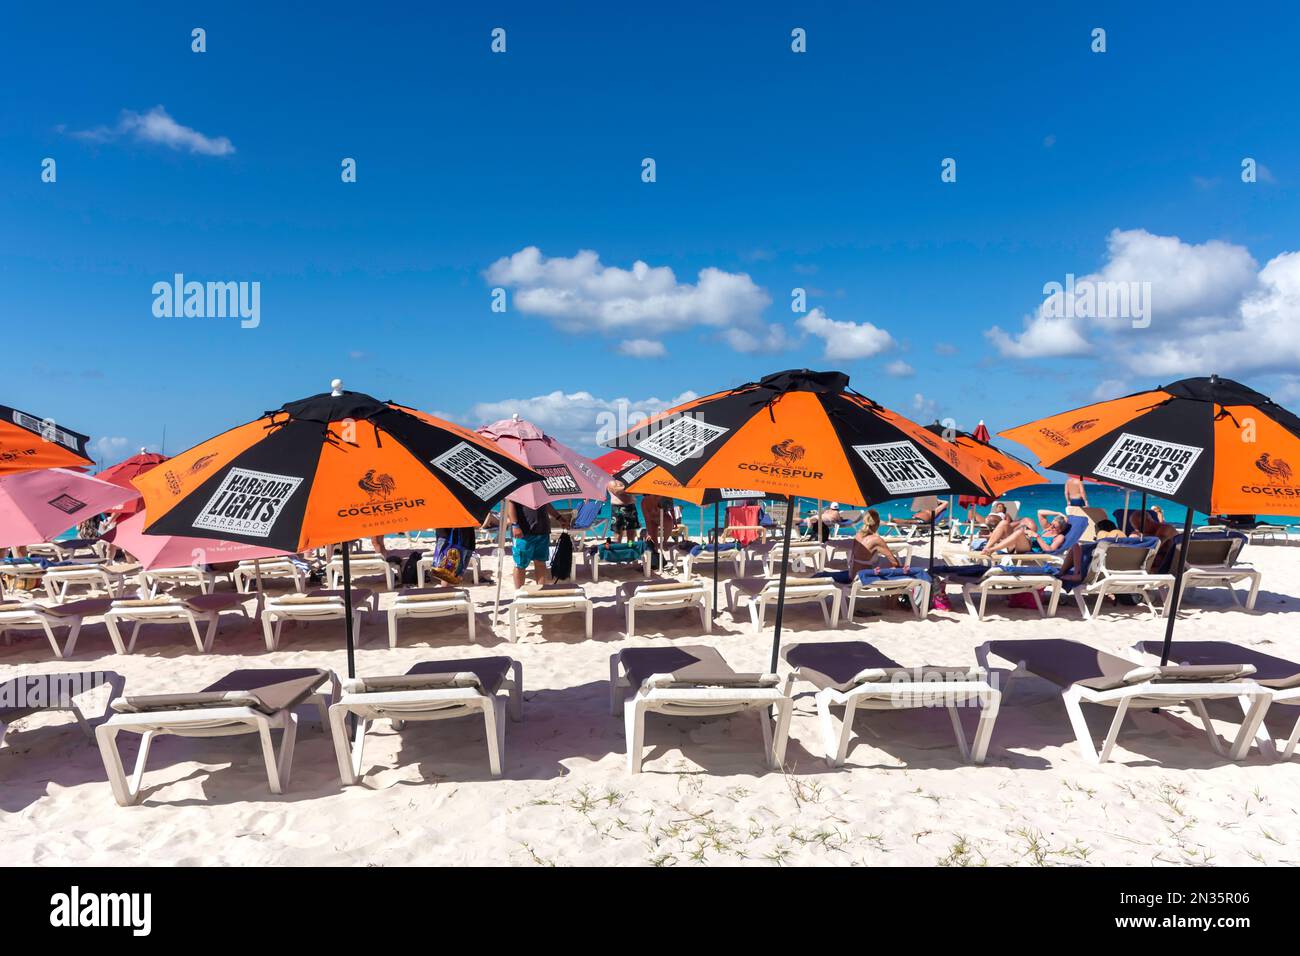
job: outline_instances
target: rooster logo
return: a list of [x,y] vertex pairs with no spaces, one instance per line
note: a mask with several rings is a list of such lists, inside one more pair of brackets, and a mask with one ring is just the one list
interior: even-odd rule
[[1074,433],[1079,433],[1089,430],[1097,424],[1098,419],[1084,419],[1072,423],[1069,430]]
[[989,458],[986,462],[989,469],[994,472],[999,474],[1004,473],[1007,469],[1004,463],[995,458]]
[[376,474],[375,469],[369,469],[358,482],[358,486],[367,494],[372,502],[376,499],[387,500],[396,489],[396,481],[389,474]]
[[1262,453],[1254,463],[1256,468],[1268,476],[1271,484],[1277,486],[1290,485],[1293,474],[1292,468],[1285,460],[1271,458],[1270,453]]
[[771,447],[771,452],[777,460],[791,464],[796,463],[804,458],[807,450],[802,446],[794,443],[793,439],[787,438]]
[[189,468],[187,473],[193,475],[209,467],[216,458],[218,454],[212,453],[200,457],[193,462]]

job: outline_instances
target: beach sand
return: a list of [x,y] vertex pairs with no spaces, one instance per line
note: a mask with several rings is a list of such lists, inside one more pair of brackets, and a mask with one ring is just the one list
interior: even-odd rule
[[[1019,679],[1000,714],[985,767],[961,763],[944,710],[860,713],[846,767],[832,770],[825,763],[810,696],[797,697],[784,773],[764,768],[758,720],[753,714],[695,720],[648,717],[644,773],[627,774],[622,720],[608,714],[608,656],[623,646],[702,642],[698,616],[687,611],[641,613],[636,641],[626,642],[612,592],[631,572],[603,568],[598,585],[582,579],[597,602],[594,641],[585,641],[578,615],[532,618],[515,646],[492,634],[490,583],[477,586],[479,645],[469,645],[463,622],[403,622],[401,647],[390,652],[382,616],[367,621],[357,659],[360,674],[399,674],[419,660],[508,653],[524,665],[524,721],[507,727],[504,777],[489,776],[482,722],[472,718],[409,725],[400,735],[381,723],[369,735],[363,785],[341,789],[332,745],[311,710],[304,710],[290,785],[283,796],[270,795],[255,738],[158,739],[152,751],[142,805],[120,809],[111,797],[97,750],[61,715],[36,715],[16,722],[0,752],[0,857],[8,865],[734,865],[936,865],[1237,865],[1295,863],[1300,856],[1300,757],[1284,764],[1253,753],[1240,765],[1216,756],[1187,711],[1132,713],[1109,765],[1093,766],[1081,759],[1057,691],[1035,678]],[[196,690],[238,667],[345,666],[341,624],[300,625],[286,629],[278,653],[265,653],[259,630],[235,618],[222,626],[213,654],[199,655],[180,627],[147,628],[134,656],[114,656],[102,623],[86,627],[73,661],[53,661],[43,636],[31,635],[0,649],[0,680],[21,673],[106,669],[124,674],[133,693]],[[1162,636],[1164,623],[1126,606],[1095,622],[1083,622],[1072,602],[1052,621],[995,600],[996,612],[981,625],[959,610],[918,621],[899,609],[830,631],[812,606],[788,610],[786,641],[866,639],[904,664],[971,664],[974,646],[992,638],[1062,637],[1116,650]],[[1265,572],[1257,613],[1231,609],[1224,591],[1197,591],[1176,632],[1181,639],[1232,640],[1300,662],[1300,547],[1249,545],[1242,557]],[[765,670],[772,634],[734,625],[725,613],[706,642],[716,645],[736,670]],[[1221,732],[1234,733],[1241,711],[1231,702],[1211,709]],[[1287,735],[1299,709],[1275,706],[1269,722],[1276,737]],[[1093,729],[1100,738],[1111,712],[1092,708]],[[122,735],[126,758],[134,754],[134,737]]]

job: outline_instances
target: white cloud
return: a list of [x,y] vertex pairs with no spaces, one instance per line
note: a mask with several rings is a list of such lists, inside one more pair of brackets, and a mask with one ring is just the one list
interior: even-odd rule
[[[1137,291],[1145,285],[1151,295],[1146,310],[1150,325],[1135,328],[1136,304],[1124,315],[1099,306],[1100,318],[1057,317],[1046,298],[1024,322],[1020,333],[1007,332],[996,325],[984,333],[1002,355],[1015,358],[1037,358],[1087,355],[1101,345],[1120,362],[1138,371],[1152,372],[1151,350],[1182,350],[1184,338],[1216,334],[1242,325],[1243,307],[1255,299],[1268,282],[1246,248],[1215,239],[1201,244],[1189,244],[1174,236],[1158,236],[1140,229],[1112,231],[1108,238],[1108,259],[1099,271],[1074,279],[1076,311],[1083,311],[1082,287],[1108,283]],[[1197,367],[1189,360],[1182,368]]]
[[698,397],[692,392],[685,392],[667,401],[652,397],[636,400],[626,398],[604,399],[587,392],[567,393],[558,390],[529,398],[507,399],[476,404],[464,416],[448,416],[473,428],[507,418],[515,414],[531,422],[556,439],[584,453],[600,454],[599,442],[634,427],[644,418]]
[[868,322],[858,323],[829,319],[820,308],[815,308],[800,318],[797,324],[802,330],[825,340],[824,357],[829,360],[853,360],[871,357],[891,347],[894,343],[892,336],[886,331]]
[[635,338],[621,341],[616,348],[619,354],[635,358],[658,358],[666,356],[667,350],[663,343],[657,340]]
[[772,324],[765,328],[753,331],[743,328],[729,328],[722,333],[721,338],[735,351],[743,353],[768,353],[782,351],[790,346],[789,338],[783,326]]
[[937,342],[934,347],[934,351],[938,354],[947,356],[959,354],[960,349],[955,345],[948,342]]
[[939,403],[935,400],[929,398],[917,391],[912,397],[911,406],[914,419],[923,424],[938,418]]
[[162,145],[174,150],[204,155],[223,156],[234,153],[235,149],[230,140],[225,136],[210,137],[190,127],[182,125],[169,115],[164,107],[160,105],[143,114],[130,110],[123,110],[117,124],[112,127],[102,126],[89,130],[71,132],[74,137],[95,142],[107,142],[127,135],[138,142]]
[[699,271],[696,284],[678,282],[671,267],[653,267],[638,259],[629,269],[603,265],[595,251],[582,250],[572,257],[548,257],[533,245],[490,264],[484,275],[489,284],[514,289],[513,304],[520,312],[545,317],[561,330],[573,333],[597,332],[611,334],[641,331],[665,334],[696,326],[748,332],[756,342],[769,335],[763,328],[760,315],[771,302],[770,296],[745,273],[730,273],[710,266]]
[[124,456],[129,444],[127,437],[113,436],[106,436],[97,438],[88,444],[89,449],[94,460],[105,463],[112,463]]
[[1106,378],[1096,383],[1091,392],[1091,398],[1096,401],[1108,401],[1134,392],[1138,390],[1132,387],[1126,379]]
[[909,377],[915,373],[914,368],[908,363],[900,359],[889,362],[884,369],[886,374],[895,377]]

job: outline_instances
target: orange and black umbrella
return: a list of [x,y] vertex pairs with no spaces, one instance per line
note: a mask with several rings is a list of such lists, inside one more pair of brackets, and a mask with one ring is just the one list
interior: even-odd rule
[[[1234,381],[1212,376],[1188,379],[1121,398],[1089,405],[1000,432],[1034,452],[1044,466],[1159,496],[1186,506],[1183,541],[1190,540],[1194,510],[1212,514],[1235,513],[1300,514],[1300,418],[1264,395]],[[1178,606],[1186,551],[1181,548],[1171,606]],[[1167,626],[1166,661],[1176,615],[1171,612]]]
[[[685,403],[653,417],[606,444],[625,449],[662,466],[679,483],[689,488],[749,487],[765,492],[842,501],[862,505],[931,493],[984,495],[992,493],[979,478],[980,464],[973,456],[914,422],[849,389],[847,374],[803,369],[774,373],[754,382]],[[788,562],[783,560],[778,595],[772,665],[775,669],[781,629],[784,591]],[[788,555],[794,507],[787,508],[784,538]]]
[[[336,381],[334,390],[294,402],[191,448],[133,480],[145,498],[147,533],[221,539],[293,552],[416,528],[477,526],[496,502],[522,485],[539,480],[540,476],[471,430],[406,407],[341,389]],[[344,548],[349,676],[354,673],[348,548]]]
[[88,437],[62,427],[50,419],[45,419],[0,404],[0,475],[55,467],[72,468],[91,466],[93,462],[87,454]]
[[943,437],[960,448],[979,463],[979,477],[993,495],[974,498],[967,497],[959,503],[991,504],[992,500],[1011,490],[1031,485],[1047,483],[1047,479],[1036,472],[1031,465],[991,444],[987,431],[982,422],[973,434],[956,429],[948,430],[939,422],[926,426],[928,430]]

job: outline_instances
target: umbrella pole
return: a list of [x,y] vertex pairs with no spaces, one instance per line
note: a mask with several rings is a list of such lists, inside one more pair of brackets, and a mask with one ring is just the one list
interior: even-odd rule
[[935,519],[934,508],[931,509],[930,526],[929,556],[928,567],[932,567],[934,563],[935,537]]
[[720,561],[719,540],[719,503],[715,502],[714,507],[714,525],[712,543],[714,548],[713,577],[713,598],[711,611],[712,619],[716,621],[719,592],[719,565]]
[[776,673],[779,653],[785,595],[788,569],[794,506],[793,495],[787,508],[784,532],[784,543],[778,589],[778,600],[776,608],[774,637],[771,656],[770,673]]
[[1147,512],[1147,494],[1143,491],[1140,501],[1140,509],[1139,513],[1143,515],[1143,526],[1145,529],[1145,516]]
[[347,669],[349,678],[355,678],[355,639],[353,629],[353,603],[350,561],[350,541],[344,544],[343,555],[345,618],[347,653]]
[[1129,489],[1125,489],[1125,494],[1123,512],[1123,519],[1121,525],[1121,530],[1126,536],[1128,533],[1128,525],[1129,507],[1131,492]]
[[493,620],[494,626],[499,620],[499,613],[502,581],[505,571],[504,549],[506,508],[504,499],[501,503],[498,525],[498,544],[495,599],[494,603]]
[[1161,667],[1168,663],[1176,617],[1178,612],[1185,569],[1187,549],[1191,539],[1194,510],[1188,505],[1185,522],[1171,597],[1161,658]]

